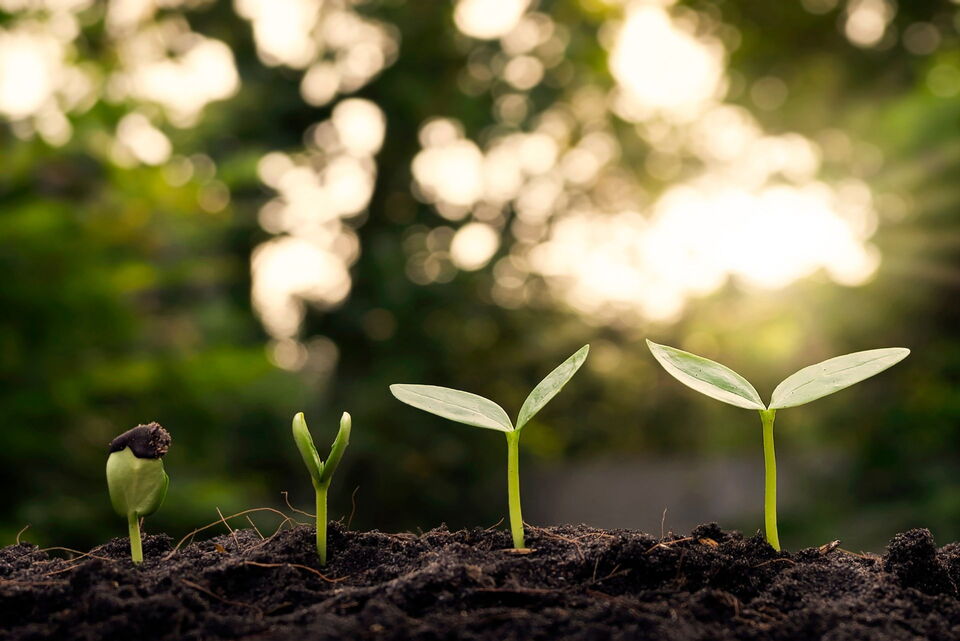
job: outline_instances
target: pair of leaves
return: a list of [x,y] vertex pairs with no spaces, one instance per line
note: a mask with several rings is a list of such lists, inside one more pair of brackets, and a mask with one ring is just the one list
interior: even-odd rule
[[647,340],[647,344],[654,356],[667,372],[684,384],[707,396],[738,407],[763,411],[799,406],[846,388],[883,371],[904,359],[911,352],[905,348],[888,348],[863,351],[836,357],[802,369],[782,381],[773,392],[769,406],[764,405],[754,387],[744,378],[729,368],[708,359],[680,350]]
[[506,432],[518,431],[554,397],[581,367],[589,352],[589,345],[585,345],[544,378],[528,396],[522,406],[515,427],[503,408],[496,403],[479,395],[449,388],[427,385],[395,384],[390,386],[391,393],[399,400],[414,407],[463,424]]
[[304,414],[300,412],[293,417],[292,428],[293,436],[297,447],[308,470],[315,487],[320,487],[328,485],[337,467],[348,444],[352,426],[352,420],[350,414],[346,412],[342,414],[339,430],[332,446],[330,454],[326,462],[321,461],[312,437],[306,424]]

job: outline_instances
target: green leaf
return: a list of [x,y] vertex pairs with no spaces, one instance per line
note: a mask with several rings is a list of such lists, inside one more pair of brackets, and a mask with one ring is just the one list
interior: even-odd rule
[[292,432],[297,447],[315,485],[320,482],[323,469],[323,464],[320,459],[313,440],[306,423],[304,413],[300,412],[295,415],[292,424]]
[[473,426],[507,432],[513,431],[513,426],[506,412],[497,404],[483,397],[466,392],[443,387],[426,385],[395,384],[390,386],[390,391],[398,400],[417,408],[454,421]]
[[119,515],[126,517],[133,513],[138,517],[148,516],[156,511],[164,500],[169,483],[169,479],[164,470],[162,460],[158,458],[137,458],[128,446],[123,449],[112,453],[107,458],[106,473],[111,504]]
[[907,348],[884,348],[853,353],[829,359],[820,363],[803,368],[780,383],[773,392],[769,409],[778,409],[798,406],[828,395],[852,385],[883,371],[904,359],[911,352]]
[[320,478],[321,483],[329,484],[330,481],[339,463],[348,444],[352,428],[352,419],[349,413],[343,412],[340,422],[339,430],[332,446],[331,451],[326,461],[323,466]]
[[766,409],[754,387],[744,378],[729,368],[708,359],[671,347],[654,343],[648,339],[647,344],[653,355],[669,374],[692,389],[717,400],[742,408],[761,410]]
[[585,361],[589,351],[589,345],[585,345],[550,373],[533,389],[524,402],[517,419],[516,430],[519,430],[553,398],[575,374]]

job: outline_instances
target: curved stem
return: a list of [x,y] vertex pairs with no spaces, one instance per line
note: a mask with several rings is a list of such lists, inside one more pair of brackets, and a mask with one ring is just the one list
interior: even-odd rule
[[321,566],[325,565],[327,560],[327,551],[326,547],[327,531],[327,485],[317,485],[316,488],[316,543]]
[[763,439],[765,470],[765,483],[764,506],[766,537],[768,543],[777,551],[781,550],[778,536],[777,523],[777,497],[776,462],[773,430],[776,410],[761,410],[760,412],[763,428]]
[[521,510],[519,476],[519,432],[506,432],[508,456],[507,474],[508,482],[508,495],[510,524],[515,549],[525,548],[523,522]]
[[128,525],[131,553],[131,557],[134,564],[138,564],[143,561],[141,537],[138,514],[135,512],[128,513]]

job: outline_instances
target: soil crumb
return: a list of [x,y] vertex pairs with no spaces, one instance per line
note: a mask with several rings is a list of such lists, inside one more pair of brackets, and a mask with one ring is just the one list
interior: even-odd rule
[[870,640],[960,640],[960,544],[937,548],[928,530],[914,530],[894,536],[885,556],[859,555],[828,546],[778,554],[758,536],[746,537],[711,524],[698,527],[688,536],[671,535],[661,539],[640,532],[573,526],[527,529],[528,554],[511,554],[509,533],[479,529],[453,532],[440,528],[421,535],[350,531],[332,523],[329,534],[330,563],[321,569],[316,558],[313,527],[299,526],[264,539],[254,530],[242,530],[173,550],[173,541],[163,534],[144,537],[144,564],[136,567],[130,562],[127,539],[115,539],[74,560],[55,558],[26,542],[0,549],[0,639],[263,640],[346,639],[542,641],[577,640]]

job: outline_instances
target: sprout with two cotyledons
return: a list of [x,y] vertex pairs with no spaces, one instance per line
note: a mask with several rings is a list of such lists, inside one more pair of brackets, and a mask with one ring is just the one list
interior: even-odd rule
[[492,401],[480,396],[463,391],[442,387],[426,385],[396,384],[390,386],[391,393],[399,400],[414,407],[463,424],[505,432],[508,455],[507,473],[510,525],[515,549],[525,548],[524,534],[520,500],[518,448],[521,428],[554,397],[579,369],[588,355],[589,345],[585,345],[544,378],[528,396],[521,408],[515,427],[503,408]]
[[332,446],[331,451],[326,461],[321,461],[306,423],[304,415],[301,411],[294,416],[292,430],[295,443],[310,474],[316,497],[316,546],[321,565],[325,565],[327,560],[327,493],[334,473],[348,444],[352,426],[351,415],[345,411],[342,415],[339,430]]
[[647,345],[656,359],[670,375],[689,387],[707,396],[738,407],[759,411],[762,424],[765,467],[765,481],[764,504],[766,540],[775,550],[780,550],[777,526],[776,503],[776,464],[773,433],[776,410],[802,405],[846,388],[883,371],[904,359],[911,352],[905,348],[888,348],[863,351],[836,357],[802,369],[782,381],[774,390],[769,405],[764,405],[754,387],[744,378],[732,370],[718,363],[684,351],[647,340]]
[[161,505],[165,497],[169,483],[169,478],[164,470],[162,459],[169,449],[171,438],[168,432],[156,422],[134,427],[115,438],[110,444],[106,472],[109,493],[112,505],[117,513],[127,519],[132,562],[137,564],[143,561],[140,527],[140,519],[154,513]]

